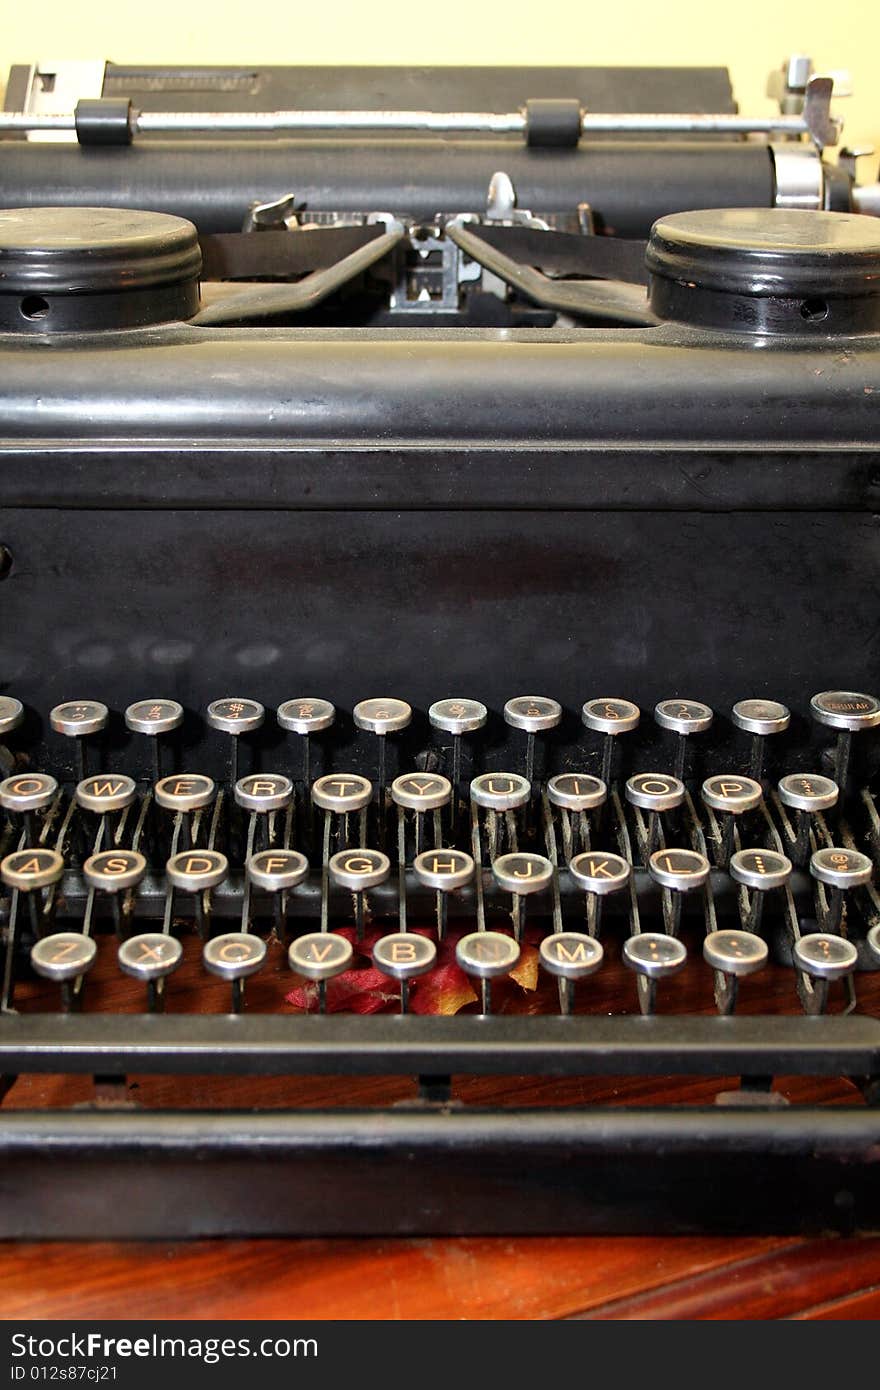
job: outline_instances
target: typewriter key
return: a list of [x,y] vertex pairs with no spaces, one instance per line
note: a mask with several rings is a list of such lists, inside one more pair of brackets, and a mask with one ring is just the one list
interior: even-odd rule
[[87,700],[65,703],[54,707],[50,712],[50,725],[53,730],[65,736],[76,739],[76,763],[78,780],[82,780],[86,775],[86,739],[90,736],[103,731],[107,724],[109,713],[107,706],[100,702]]
[[118,849],[101,852],[88,858],[83,865],[83,877],[90,888],[112,894],[128,891],[139,884],[145,875],[147,865],[145,857],[137,851]]
[[512,773],[499,772],[482,774],[470,782],[470,794],[472,802],[478,806],[498,812],[519,808],[527,803],[530,795],[530,787],[526,778]]
[[45,978],[62,984],[62,1007],[67,1011],[74,1002],[74,996],[70,986],[92,966],[97,952],[96,943],[92,938],[76,932],[59,932],[43,937],[32,945],[30,956],[32,966],[35,972]]
[[370,849],[343,850],[332,857],[329,865],[331,877],[340,886],[359,893],[367,889],[376,887],[387,881],[390,874],[390,861],[387,855],[379,851]]
[[308,788],[311,781],[311,736],[332,727],[336,717],[335,706],[327,700],[315,697],[298,697],[288,700],[278,707],[277,718],[279,727],[302,736],[302,755],[301,778],[303,786]]
[[731,857],[728,868],[733,880],[752,891],[746,925],[749,932],[758,933],[761,923],[765,893],[785,886],[792,874],[792,863],[785,855],[774,850],[757,847],[736,851]]
[[495,859],[492,864],[492,871],[499,886],[513,895],[513,921],[514,935],[517,942],[521,942],[525,924],[527,897],[548,887],[553,881],[554,869],[550,860],[536,853],[515,852],[505,854]]
[[584,773],[567,773],[557,775],[550,779],[547,786],[547,791],[550,802],[560,808],[576,812],[585,812],[599,807],[604,804],[607,796],[607,785],[598,778]]
[[210,703],[207,708],[206,719],[209,727],[230,735],[230,745],[229,749],[230,763],[229,779],[233,787],[238,780],[239,770],[239,738],[260,728],[264,722],[265,714],[264,706],[255,700],[238,697],[224,697]]
[[722,1015],[733,1015],[736,1006],[739,980],[756,972],[764,966],[768,957],[768,948],[762,938],[751,931],[741,930],[716,930],[705,937],[703,944],[704,959],[716,972],[716,999],[719,1011]]
[[289,778],[280,774],[261,773],[248,775],[235,783],[234,795],[236,803],[244,809],[255,813],[266,814],[270,812],[287,808],[293,800],[293,784]]
[[155,784],[153,794],[157,805],[164,809],[187,817],[192,813],[203,809],[211,805],[215,796],[215,783],[211,778],[201,774],[180,773],[167,776]]
[[305,881],[309,873],[309,862],[305,855],[297,851],[288,849],[267,849],[254,854],[248,859],[246,867],[248,877],[255,886],[271,893],[279,893],[293,888]]
[[880,922],[869,929],[866,939],[866,943],[868,951],[874,962],[880,963]]
[[471,883],[475,872],[474,859],[468,854],[456,849],[437,848],[420,853],[414,860],[413,869],[418,882],[436,891],[436,912],[438,939],[442,940],[445,935],[448,911],[447,893]]
[[0,735],[4,735],[13,731],[21,724],[24,714],[24,708],[21,701],[13,697],[5,696],[0,696]]
[[184,716],[183,706],[177,701],[166,699],[141,700],[129,705],[125,711],[125,723],[129,730],[143,734],[151,738],[153,781],[158,781],[162,777],[160,740],[162,736],[173,732],[181,726]]
[[637,816],[638,838],[643,857],[647,857],[656,849],[659,842],[661,823],[659,815],[682,806],[686,793],[684,783],[677,777],[660,773],[640,773],[627,780],[625,791],[627,801],[639,811],[646,810],[650,813],[646,830],[642,816]]
[[425,812],[441,808],[449,804],[452,792],[451,783],[447,778],[438,774],[426,773],[408,773],[396,778],[392,784],[391,791],[392,799],[398,806],[418,812]]
[[75,791],[76,800],[80,807],[99,815],[105,815],[123,810],[132,804],[136,797],[137,787],[133,779],[123,774],[99,774],[82,780],[78,784]]
[[812,715],[816,721],[837,731],[837,743],[834,755],[834,780],[845,792],[848,776],[852,734],[880,727],[880,700],[871,695],[848,691],[824,691],[813,696],[810,703]]
[[483,1014],[491,1014],[491,979],[507,974],[516,966],[520,955],[520,947],[512,938],[501,933],[492,931],[479,931],[461,937],[456,946],[456,961],[464,972],[479,979],[481,983],[481,1010]]
[[200,893],[216,886],[224,881],[228,872],[228,861],[225,855],[216,851],[207,849],[198,849],[180,852],[167,861],[166,872],[169,880],[176,888],[193,893]]
[[730,773],[724,773],[707,778],[702,785],[702,797],[704,804],[723,818],[720,825],[720,842],[718,846],[717,863],[723,868],[727,866],[734,848],[735,834],[735,817],[758,808],[763,798],[763,791],[760,782],[752,778]]
[[672,732],[678,735],[674,767],[674,774],[681,779],[684,773],[688,737],[709,730],[713,720],[713,710],[703,702],[684,699],[667,699],[656,704],[654,712],[655,720],[659,727]]
[[582,722],[588,729],[604,734],[601,777],[606,784],[610,786],[615,737],[637,729],[640,719],[640,708],[631,701],[615,697],[601,697],[587,701],[582,708]]
[[314,932],[303,935],[291,942],[288,951],[288,962],[292,971],[319,984],[319,1010],[322,1014],[326,1010],[326,982],[349,969],[354,958],[354,951],[351,944],[345,937],[329,932]]
[[345,814],[365,808],[371,800],[373,789],[370,781],[356,774],[343,774],[327,774],[318,779],[313,785],[311,794],[314,804],[323,810]]
[[118,963],[122,972],[148,985],[148,1009],[156,1012],[164,1002],[164,991],[160,983],[178,967],[182,959],[183,951],[181,942],[175,937],[157,932],[149,932],[132,936],[120,944],[118,951]]
[[265,961],[267,950],[266,941],[249,933],[239,932],[230,932],[208,939],[203,946],[203,963],[207,971],[232,984],[232,1012],[239,1013],[243,1005],[243,981],[258,972]]
[[64,860],[60,853],[54,850],[45,848],[31,848],[16,851],[5,857],[0,864],[0,876],[6,885],[22,892],[27,893],[53,885],[61,879],[64,869]]
[[[58,784],[55,778],[47,774],[35,773],[22,773],[8,778],[0,783],[0,806],[9,811],[15,812],[28,818],[35,812],[48,808],[54,801],[58,793]],[[34,838],[33,827],[29,825],[27,837],[29,841]]]
[[854,945],[841,936],[824,932],[817,932],[800,937],[793,947],[793,963],[812,981],[812,992],[806,995],[805,1004],[810,1012],[823,1013],[827,1005],[829,984],[837,980],[846,978],[854,972],[859,956]]
[[540,962],[544,969],[559,979],[561,1013],[566,1016],[572,1014],[575,982],[595,973],[602,964],[604,953],[601,943],[593,937],[575,932],[558,932],[542,940],[539,947]]
[[547,731],[558,726],[562,717],[562,707],[556,700],[543,696],[520,696],[507,701],[504,707],[504,721],[511,726],[527,733],[525,767],[525,777],[531,785],[534,779],[535,735]]
[[412,716],[412,708],[404,701],[393,698],[371,698],[360,702],[354,707],[353,716],[355,725],[360,729],[382,736],[402,730],[410,724]]
[[702,887],[707,883],[710,873],[710,863],[701,853],[688,849],[674,847],[659,849],[650,855],[647,865],[650,876],[672,896],[664,896],[663,907],[664,917],[668,935],[676,937],[680,923],[682,899],[685,894]]
[[454,818],[457,814],[459,791],[461,780],[461,737],[465,734],[475,732],[485,725],[488,715],[486,706],[476,700],[451,697],[433,703],[428,710],[429,721],[432,727],[452,735],[452,756],[451,779],[455,793]]
[[686,949],[683,943],[675,937],[661,933],[648,932],[633,935],[624,942],[622,957],[625,964],[637,973],[639,1003],[642,1014],[651,1015],[655,1012],[657,981],[676,974],[684,967],[687,957]]
[[760,781],[763,775],[765,748],[765,738],[785,731],[790,725],[790,712],[786,706],[776,701],[759,698],[751,698],[737,702],[732,708],[732,720],[737,727],[752,735],[749,774],[755,781]]
[[628,861],[621,856],[611,852],[597,851],[590,851],[579,854],[571,861],[568,867],[573,879],[587,894],[606,895],[623,889],[629,882],[631,874],[631,867]]
[[423,936],[407,932],[401,932],[378,939],[373,949],[373,964],[381,972],[401,982],[400,1011],[404,1015],[408,1009],[408,989],[409,981],[429,972],[436,965],[437,949],[433,942]]
[[843,914],[844,898],[847,891],[870,883],[873,875],[872,859],[858,851],[842,847],[833,846],[820,848],[811,856],[809,868],[812,876],[831,890],[827,911],[820,924],[824,932],[834,933],[838,931]]
[[784,776],[778,784],[778,794],[781,804],[797,812],[794,839],[789,835],[792,861],[800,866],[805,863],[809,852],[812,824],[811,817],[833,807],[837,802],[839,794],[837,783],[826,777],[816,774],[795,773]]

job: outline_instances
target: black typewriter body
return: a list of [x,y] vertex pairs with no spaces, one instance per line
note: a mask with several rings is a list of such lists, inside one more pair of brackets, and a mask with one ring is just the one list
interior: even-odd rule
[[[36,224],[44,198],[0,225],[0,698],[23,707],[0,740],[4,786],[48,773],[58,785],[35,814],[7,797],[1,827],[3,856],[55,851],[64,862],[50,883],[5,876],[0,1066],[9,1092],[0,1116],[4,1236],[877,1229],[880,1219],[880,937],[878,779],[880,760],[880,310],[877,223],[853,212],[717,209],[658,219],[649,243],[644,307],[634,309],[633,284],[583,314],[526,295],[508,263],[493,262],[452,313],[401,320],[363,266],[303,313],[263,313],[282,276],[255,275],[236,318],[233,287],[198,289],[197,249],[179,222],[129,223],[117,197],[104,233],[111,280],[100,281],[86,212],[47,210],[48,252]],[[364,969],[383,935],[415,934],[441,953],[473,932],[506,937],[536,966],[530,978],[463,970],[473,997],[454,1015],[416,1008],[424,977],[389,975],[378,1011],[360,1013],[289,962],[297,938],[342,935]],[[182,970],[119,990],[118,947],[147,932],[183,942]],[[97,964],[68,979],[39,967],[34,945],[62,931],[97,940]],[[265,958],[246,984],[201,959],[226,932],[266,942]],[[702,954],[713,931],[765,942],[764,971],[726,973]],[[587,938],[602,967],[574,978],[546,968],[540,943],[560,931]],[[761,850],[792,860],[784,884],[766,895],[731,875],[732,854]],[[419,854],[453,849],[475,861],[465,886],[440,893],[414,869]],[[83,864],[107,852],[142,855],[140,878],[125,894],[96,889]],[[655,975],[624,944],[651,932],[687,947],[685,971]],[[246,864],[275,850],[305,854],[304,877],[282,892],[265,889]],[[432,250],[463,232],[459,250],[522,245],[491,226],[453,220],[429,228]],[[569,865],[577,855],[620,856],[628,887],[586,890]],[[817,934],[853,956],[836,975],[810,974],[797,943]],[[836,849],[874,867],[851,889],[817,876],[812,861]],[[158,803],[156,782],[198,775],[214,785],[196,810]],[[351,778],[369,783],[366,805],[339,813],[316,799],[316,783]],[[706,864],[696,892],[651,868],[658,854],[682,848]],[[223,858],[222,877],[195,889],[168,876],[169,857]],[[806,813],[778,792],[783,777],[832,783],[834,802]],[[178,725],[153,738],[125,715],[134,702],[181,706]],[[334,705],[332,723],[305,734],[275,718],[286,703]],[[417,812],[395,788],[410,776],[449,784],[443,804]],[[384,878],[359,892],[330,861],[385,855]],[[708,707],[712,723],[686,736],[652,713],[660,704]],[[22,1105],[15,1092],[72,1077],[77,1104]],[[239,791],[259,777],[289,779],[288,798],[267,810]],[[349,220],[345,255],[407,233]],[[435,702],[484,705],[478,728],[437,724]],[[759,787],[743,814],[705,792],[724,778]],[[681,788],[678,802],[655,811],[635,785],[652,774]],[[131,799],[105,813],[81,787],[133,780]],[[787,711],[776,733],[731,714],[741,700]],[[572,243],[554,241],[557,270],[544,277],[574,295],[595,282],[559,269]],[[495,867],[505,854],[514,880],[548,868],[543,889],[519,896]],[[217,222],[202,228],[202,258],[253,255],[251,244],[206,242]],[[605,785],[592,810],[566,807],[578,777]],[[160,1103],[136,1105],[126,1078],[161,1077]],[[298,1078],[323,1078],[329,1103],[297,1107]],[[233,1109],[211,1100],[211,1083],[246,1078]],[[518,778],[527,790],[515,807],[490,798]],[[107,710],[84,737],[75,726],[96,701]],[[311,236],[273,221],[269,240]],[[651,1100],[678,1077],[670,1105]]]

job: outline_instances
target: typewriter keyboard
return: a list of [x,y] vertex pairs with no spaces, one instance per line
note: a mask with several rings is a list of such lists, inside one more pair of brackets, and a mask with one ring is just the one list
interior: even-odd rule
[[[867,694],[828,690],[809,701],[814,766],[785,771],[790,711],[771,699],[742,699],[727,716],[729,765],[704,776],[718,718],[697,699],[663,699],[649,716],[626,697],[593,697],[583,704],[581,747],[555,772],[553,743],[564,712],[550,696],[514,696],[503,708],[508,765],[486,770],[487,709],[474,698],[444,698],[420,716],[401,698],[366,698],[352,712],[362,771],[351,771],[333,738],[338,714],[327,698],[289,698],[271,715],[255,699],[225,696],[208,704],[204,728],[227,775],[210,775],[184,760],[178,739],[185,711],[171,699],[139,700],[123,712],[127,738],[148,754],[151,776],[131,776],[106,757],[109,710],[95,699],[74,700],[50,711],[51,736],[76,769],[71,779],[33,763],[17,734],[26,713],[12,695],[0,698],[6,776],[0,785],[4,938],[3,1013],[101,1012],[113,974],[130,982],[125,1008],[149,1014],[219,1013],[609,1016],[614,1014],[850,1013],[858,1008],[862,976],[880,969],[880,817],[870,771],[880,736],[880,701]],[[409,767],[396,744],[421,722],[425,747]],[[274,720],[282,734],[269,763],[259,740]],[[644,725],[653,725],[650,766],[641,750]]]

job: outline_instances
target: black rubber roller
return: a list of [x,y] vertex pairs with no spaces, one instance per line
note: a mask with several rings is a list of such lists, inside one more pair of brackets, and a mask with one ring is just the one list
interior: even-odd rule
[[582,111],[578,99],[533,99],[526,102],[526,137],[528,146],[547,147],[574,147],[578,145],[581,135]]

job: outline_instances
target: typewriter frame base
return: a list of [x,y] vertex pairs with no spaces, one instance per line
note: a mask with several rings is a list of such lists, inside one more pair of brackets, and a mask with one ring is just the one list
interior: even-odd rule
[[[175,1112],[128,1109],[0,1113],[0,1234],[5,1238],[157,1238],[212,1236],[771,1232],[880,1231],[880,1107],[780,1106],[751,1093],[749,1103],[694,1107],[601,1107],[488,1110],[430,1099],[368,1110]],[[877,1076],[880,1071],[880,1021],[859,1015],[773,1018],[662,1017],[484,1018],[208,1016],[95,1015],[0,1016],[0,1066],[6,1074],[65,1071],[119,1078],[130,1072],[248,1075],[416,1074],[426,1095],[449,1074],[731,1076],[765,1079],[775,1074]]]
[[594,1233],[845,1233],[880,1229],[880,1111],[818,1112],[811,1108],[765,1111],[708,1109],[470,1112],[423,1104],[415,1109],[260,1115],[258,1125],[249,1113],[76,1113],[68,1115],[22,1112],[4,1118],[0,1157],[4,1200],[0,1231],[5,1238],[165,1238],[169,1237]]

